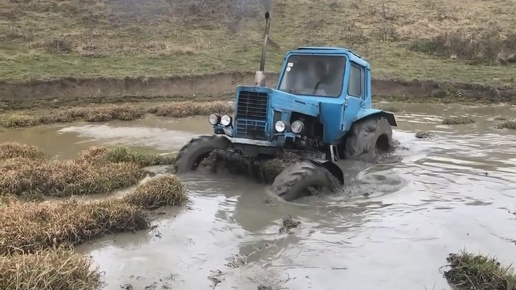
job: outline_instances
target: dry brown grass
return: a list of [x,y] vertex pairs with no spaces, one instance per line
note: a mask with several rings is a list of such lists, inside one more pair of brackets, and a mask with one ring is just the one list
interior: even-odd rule
[[202,115],[208,115],[214,112],[221,114],[229,113],[233,111],[232,106],[228,102],[224,101],[216,101],[207,103],[189,102],[184,102],[172,103],[168,105],[156,107],[149,109],[149,112],[157,116],[176,117],[176,118],[183,117]]
[[139,152],[121,146],[111,147],[94,147],[80,152],[77,160],[71,160],[61,161],[48,158],[36,147],[14,143],[0,143],[0,161],[0,193],[29,197],[53,196],[58,197],[77,195],[85,195],[107,193],[137,184],[144,176],[143,167],[157,165],[172,165],[175,161],[175,156],[164,156],[149,152]]
[[497,129],[507,129],[516,130],[516,121],[515,121],[510,120],[506,121],[497,125],[496,126]]
[[39,196],[43,195],[60,197],[74,195],[87,195],[92,194],[107,193],[136,184],[143,176],[143,172],[139,165],[127,162],[119,163],[91,164],[75,160],[60,161],[56,160],[34,160],[26,158],[12,158],[4,161],[0,166],[0,192],[9,193],[21,196]]
[[45,158],[44,154],[35,147],[13,143],[0,144],[2,151],[0,178],[0,281],[0,289],[97,289],[100,285],[100,273],[95,269],[91,269],[91,261],[73,253],[73,249],[63,249],[112,233],[141,230],[150,227],[149,210],[168,205],[183,205],[188,199],[185,188],[175,176],[168,174],[158,176],[137,187],[135,191],[120,199],[111,198],[106,200],[88,201],[71,200],[42,202],[30,201],[22,201],[12,194],[24,195],[28,194],[61,196],[80,193],[90,194],[107,192],[114,188],[136,184],[142,176],[140,167],[173,162],[173,158],[132,151],[122,147],[109,148],[95,147],[81,153],[78,160],[70,161],[58,161]]
[[516,33],[509,31],[504,31],[501,27],[495,26],[494,27],[476,28],[463,28],[452,31],[446,31],[429,39],[422,39],[414,41],[410,48],[416,51],[448,58],[457,58],[465,60],[472,64],[484,64],[491,65],[499,63],[506,64],[516,62]]
[[18,254],[10,256],[4,256],[0,257],[0,289],[13,290],[72,290],[76,289],[87,290],[97,290],[101,285],[100,279],[101,277],[97,269],[91,269],[92,263],[91,259],[76,253],[72,249],[63,247],[45,251],[39,251],[33,254],[25,255]]
[[169,174],[167,174],[150,180],[142,185],[138,186],[134,193],[126,196],[123,200],[129,204],[142,206],[149,209],[155,209],[167,205],[183,205],[188,199],[187,190],[185,186],[178,180],[176,176]]
[[145,229],[149,227],[149,218],[148,211],[160,206],[184,204],[187,199],[185,187],[173,175],[161,175],[138,187],[135,192],[121,199],[112,199],[87,202],[74,201],[32,202],[23,202],[12,196],[3,196],[0,201],[0,260],[0,288],[5,289],[49,289],[97,289],[100,285],[100,275],[97,269],[91,269],[91,261],[73,252],[72,246],[107,234]]
[[12,202],[6,207],[0,210],[0,232],[4,238],[0,241],[0,255],[13,254],[17,252],[24,253],[30,253],[62,245],[75,245],[112,233],[145,229],[148,225],[146,218],[146,212],[138,207],[123,202],[119,200],[109,200],[86,202],[73,200],[60,202],[56,201],[50,202]]
[[58,123],[65,123],[83,120],[87,122],[105,122],[115,120],[131,121],[141,118],[148,113],[158,116],[171,117],[177,118],[209,114],[213,112],[228,113],[232,111],[231,105],[223,101],[212,101],[210,102],[176,102],[159,105],[155,105],[149,108],[145,108],[145,106],[133,104],[90,106],[92,107],[68,108],[56,109],[48,111],[39,112],[31,111],[24,111],[8,114],[0,118],[2,126],[9,128],[16,128],[31,127],[39,125]]
[[86,202],[74,200],[45,202],[23,202],[12,198],[5,200],[4,207],[0,206],[0,235],[4,238],[0,239],[0,255],[19,253],[33,253],[37,251],[63,245],[76,245],[107,234],[145,229],[149,227],[148,211],[159,207],[184,205],[188,199],[184,185],[175,176],[166,174],[156,177],[144,184],[138,186],[135,191],[120,199],[112,199]]
[[34,146],[23,144],[12,142],[6,142],[4,143],[0,143],[0,161],[13,158],[27,158],[33,160],[41,160],[46,158],[46,155],[38,148]]
[[80,151],[78,160],[91,164],[115,163],[128,162],[137,164],[141,167],[160,165],[171,165],[175,164],[175,156],[161,155],[155,153],[134,151],[122,146],[109,147],[95,146],[81,152]]
[[448,117],[443,119],[442,124],[447,125],[452,125],[471,124],[476,123],[475,119],[472,118],[467,116],[463,116],[461,117]]

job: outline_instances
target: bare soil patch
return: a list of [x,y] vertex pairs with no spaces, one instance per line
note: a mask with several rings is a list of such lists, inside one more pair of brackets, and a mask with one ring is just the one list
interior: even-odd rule
[[[171,108],[179,108],[221,106],[224,100],[234,99],[234,93],[237,85],[254,85],[254,72],[229,72],[199,75],[187,77],[182,76],[168,77],[113,79],[75,79],[21,82],[15,83],[0,82],[0,110],[4,109],[4,114],[14,110],[25,110],[16,115],[3,118],[5,127],[14,127],[48,123],[65,122],[82,119],[88,121],[106,121],[114,119],[128,120],[137,118],[146,113],[155,113],[163,117],[165,111],[172,111],[166,116],[185,116],[177,113],[183,111]],[[498,103],[503,102],[516,103],[516,87],[507,85],[487,85],[449,82],[391,79],[373,79],[373,100],[390,100],[418,102],[467,103]],[[168,109],[160,109],[147,105],[143,110],[137,103],[154,102],[170,102],[174,103],[159,105]],[[268,76],[267,86],[274,87],[279,74],[270,72]],[[34,110],[49,109],[43,116],[35,114]],[[186,110],[190,114],[201,114],[207,110]],[[80,109],[71,106],[82,106]]]

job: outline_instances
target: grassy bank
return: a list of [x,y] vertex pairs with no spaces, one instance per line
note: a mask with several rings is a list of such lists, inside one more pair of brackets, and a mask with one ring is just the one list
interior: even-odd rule
[[146,166],[174,164],[176,158],[143,152],[136,152],[123,147],[94,147],[81,152],[76,160],[59,161],[47,156],[36,147],[13,143],[1,143],[0,148],[0,159],[2,163],[0,167],[0,193],[29,197],[53,196],[57,197],[106,193],[137,184],[145,176],[142,168]]
[[112,199],[85,202],[74,200],[46,202],[26,202],[17,200],[13,198],[0,209],[0,228],[3,238],[0,242],[0,255],[19,253],[31,253],[63,245],[75,245],[112,233],[141,230],[149,227],[148,211],[167,205],[183,205],[187,200],[186,189],[174,175],[162,175],[138,186],[134,192],[119,199]]
[[56,201],[48,203],[28,202],[21,201],[13,196],[3,196],[0,205],[0,233],[3,237],[0,241],[0,289],[97,289],[100,284],[100,273],[95,269],[91,269],[91,261],[73,252],[73,246],[108,234],[147,229],[150,225],[149,211],[164,206],[183,206],[188,199],[186,189],[175,176],[167,174],[156,177],[137,187],[135,191],[121,198],[87,202],[71,201]]
[[135,120],[143,117],[147,114],[164,117],[184,117],[202,115],[209,115],[210,113],[217,112],[221,114],[227,113],[232,111],[232,107],[228,102],[222,101],[212,101],[210,102],[175,102],[163,104],[141,103],[143,104],[123,104],[117,105],[113,104],[96,106],[63,108],[36,110],[25,110],[0,114],[0,125],[7,128],[16,128],[29,127],[46,124],[61,123],[67,123],[76,121],[97,122],[104,122],[114,120],[122,120],[126,121]]
[[[9,2],[2,5],[2,14],[8,21],[0,22],[0,79],[14,81],[74,76],[95,77],[115,77],[183,74],[235,70],[256,70],[259,62],[263,29],[263,8],[260,1],[241,1],[223,0],[208,4],[198,0],[176,1],[147,1],[95,0],[62,2],[50,0]],[[271,36],[275,43],[268,54],[268,70],[277,71],[285,51],[302,45],[349,46],[372,62],[374,76],[382,78],[425,79],[493,84],[514,84],[516,66],[512,64],[516,37],[513,28],[513,16],[516,12],[516,2],[508,0],[481,2],[472,0],[458,1],[430,1],[402,0],[383,2],[372,0],[341,2],[330,0],[302,1],[285,0],[280,2],[273,1]]]
[[453,253],[448,256],[447,260],[449,264],[449,270],[444,272],[444,276],[450,284],[458,289],[465,290],[485,290],[492,289],[507,290],[512,289],[516,283],[516,275],[512,267],[505,267],[501,265],[499,261],[495,258],[479,254],[474,254],[463,251],[459,253]]
[[102,275],[97,271],[91,269],[92,261],[88,258],[78,254],[74,253],[73,249],[67,248],[58,248],[27,255],[19,254],[11,256],[0,256],[0,289],[27,290],[39,289],[44,290],[53,290],[57,289],[68,290],[97,290],[101,285],[100,280]]

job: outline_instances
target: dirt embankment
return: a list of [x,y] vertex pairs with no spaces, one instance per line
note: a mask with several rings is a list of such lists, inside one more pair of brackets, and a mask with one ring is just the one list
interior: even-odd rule
[[[84,79],[71,77],[45,81],[41,80],[18,83],[0,82],[0,106],[7,110],[14,109],[25,109],[52,106],[76,105],[88,103],[109,103],[166,100],[172,98],[176,100],[204,100],[216,97],[229,96],[234,92],[236,85],[254,85],[254,72],[227,72],[204,75],[179,76],[163,77],[140,77],[120,79],[111,78]],[[455,83],[439,83],[432,81],[421,81],[417,80],[409,81],[389,79],[373,79],[373,98],[380,99],[425,102],[478,102],[485,103],[508,102],[512,103],[516,102],[516,87],[496,87],[477,84]],[[268,86],[275,86],[277,79],[278,73],[268,73]]]

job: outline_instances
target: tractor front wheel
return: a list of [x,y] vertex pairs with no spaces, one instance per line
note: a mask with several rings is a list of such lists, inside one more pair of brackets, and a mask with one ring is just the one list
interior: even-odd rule
[[180,150],[176,160],[175,167],[176,173],[184,173],[188,172],[195,171],[201,162],[209,156],[212,151],[217,150],[226,150],[231,146],[231,141],[223,136],[217,135],[203,135],[194,138]]
[[344,156],[348,159],[358,160],[368,162],[375,162],[379,154],[389,152],[393,150],[394,146],[393,147],[392,129],[387,119],[382,116],[372,116],[355,122],[352,126],[345,141],[344,148]]
[[301,197],[311,195],[314,189],[318,191],[322,190],[335,191],[338,187],[338,182],[328,170],[322,166],[310,161],[301,161],[290,165],[283,170],[275,179],[272,185],[273,191],[280,197],[287,201],[292,201]]

